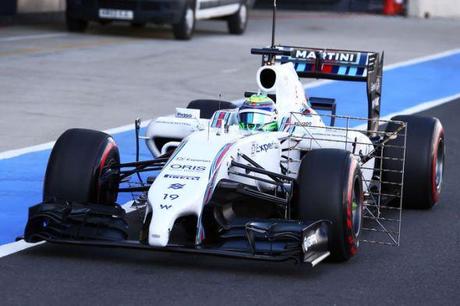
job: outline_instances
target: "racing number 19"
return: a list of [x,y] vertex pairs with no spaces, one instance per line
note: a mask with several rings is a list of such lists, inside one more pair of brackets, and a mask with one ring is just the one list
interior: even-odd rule
[[174,200],[180,197],[179,196],[178,194],[164,194],[164,198],[163,199],[165,200],[169,198],[170,200]]

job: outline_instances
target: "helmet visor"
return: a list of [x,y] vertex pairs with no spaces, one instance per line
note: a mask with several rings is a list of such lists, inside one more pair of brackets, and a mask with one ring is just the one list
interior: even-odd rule
[[258,113],[254,112],[244,112],[239,114],[239,121],[242,126],[244,129],[255,130],[263,128],[263,126],[271,121],[271,116],[267,114]]

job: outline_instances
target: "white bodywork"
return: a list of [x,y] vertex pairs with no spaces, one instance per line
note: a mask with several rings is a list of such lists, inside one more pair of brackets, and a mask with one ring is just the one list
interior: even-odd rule
[[[339,148],[366,154],[373,150],[373,145],[367,136],[359,132],[336,129],[328,129],[315,111],[308,106],[303,87],[299,80],[291,62],[283,65],[263,66],[257,73],[258,88],[263,92],[276,94],[280,132],[262,132],[250,133],[239,128],[237,124],[237,110],[228,110],[227,123],[218,128],[212,126],[218,111],[211,120],[201,119],[192,110],[178,109],[175,116],[161,117],[151,121],[147,129],[147,145],[154,156],[160,155],[162,148],[157,147],[152,139],[159,137],[172,140],[163,144],[163,146],[178,146],[173,154],[150,188],[148,194],[148,201],[152,214],[149,230],[148,243],[152,246],[163,247],[168,244],[170,232],[177,218],[188,215],[194,215],[198,217],[196,245],[204,238],[200,220],[203,207],[210,198],[217,183],[222,179],[227,178],[257,187],[261,191],[271,189],[272,185],[228,173],[244,170],[230,166],[232,160],[245,164],[248,163],[239,154],[245,154],[269,171],[282,173],[280,165],[284,162],[282,155],[288,156],[291,162],[283,164],[289,168],[287,174],[296,178],[302,152],[322,148]],[[272,70],[276,75],[276,81],[268,89],[260,74],[265,70]],[[372,170],[375,161],[371,159],[366,164],[366,169],[362,170],[364,180],[371,180]],[[283,122],[288,118],[295,123],[289,128],[283,128]],[[285,151],[281,149],[294,147],[295,149]]]
[[237,12],[240,6],[240,2],[238,0],[225,2],[223,5],[218,2],[214,0],[197,0],[195,10],[195,18],[198,20],[208,19],[232,15]]

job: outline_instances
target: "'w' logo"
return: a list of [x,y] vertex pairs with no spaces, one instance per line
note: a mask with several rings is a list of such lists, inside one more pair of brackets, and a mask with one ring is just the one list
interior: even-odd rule
[[172,205],[164,205],[160,204],[160,208],[163,209],[168,209],[172,207]]

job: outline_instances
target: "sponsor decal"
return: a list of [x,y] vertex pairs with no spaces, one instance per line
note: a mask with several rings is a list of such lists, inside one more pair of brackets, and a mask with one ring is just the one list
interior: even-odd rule
[[167,124],[174,125],[191,126],[191,123],[186,121],[185,122],[183,121],[171,121],[161,120],[157,120],[156,123]]
[[177,118],[184,118],[188,119],[193,118],[193,115],[189,114],[188,114],[177,112],[176,115]]
[[308,251],[311,246],[318,243],[318,240],[315,234],[314,234],[307,237],[307,236],[304,237],[302,246],[305,253]]
[[201,159],[186,157],[177,157],[176,160],[179,161],[197,162],[208,163],[212,162],[211,161],[206,159]]
[[181,189],[185,186],[185,184],[175,183],[173,184],[171,184],[168,188],[168,189],[172,189],[176,190]]
[[312,126],[312,122],[297,122],[293,125],[297,126],[304,127],[310,127]]
[[164,177],[167,178],[175,179],[186,180],[198,180],[201,178],[198,176],[193,176],[181,175],[165,174]]
[[346,62],[356,62],[358,57],[359,53],[337,52],[328,52],[320,51],[304,50],[298,49],[294,51],[294,57],[296,58],[309,59],[316,60],[317,58],[317,54],[319,54],[321,59],[329,61]]
[[176,108],[176,112],[175,116],[176,118],[191,119],[196,119],[200,118],[200,110],[198,109],[177,108]]
[[277,149],[279,148],[279,144],[276,142],[269,142],[271,143],[259,144],[253,143],[251,147],[251,154],[254,155],[255,153],[266,152],[273,149]]
[[160,209],[166,209],[167,210],[173,206],[171,205],[166,205],[160,204]]
[[188,171],[193,172],[201,172],[205,171],[207,167],[203,166],[192,165],[188,164],[182,164],[174,163],[176,164],[171,164],[170,167],[171,169]]

